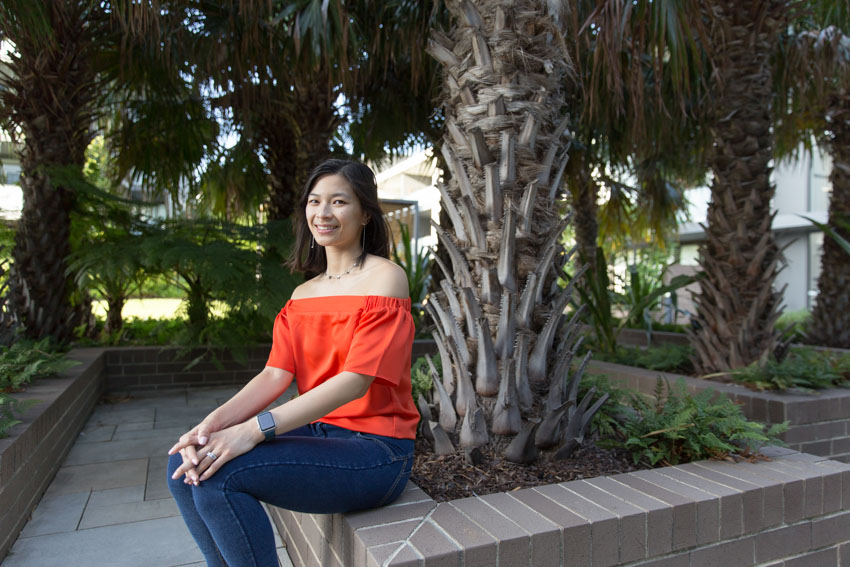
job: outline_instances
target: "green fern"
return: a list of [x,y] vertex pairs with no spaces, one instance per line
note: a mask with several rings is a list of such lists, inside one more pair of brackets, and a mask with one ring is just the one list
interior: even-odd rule
[[757,361],[744,368],[730,373],[734,380],[753,389],[762,390],[783,390],[794,388],[808,391],[845,385],[850,379],[850,354],[843,354],[827,351],[819,351],[812,348],[796,348],[791,351],[787,357],[780,362],[770,359],[763,363]]
[[671,465],[710,458],[717,459],[748,453],[768,444],[783,444],[776,436],[787,428],[787,423],[775,425],[766,429],[763,424],[747,420],[740,408],[725,396],[717,396],[713,390],[704,390],[694,395],[687,392],[684,381],[680,381],[673,387],[659,378],[656,385],[654,399],[634,393],[631,402],[635,412],[625,419],[619,433],[621,437],[608,444],[621,446],[630,451],[635,463],[644,462],[653,465]]
[[59,373],[80,364],[80,362],[66,359],[64,353],[55,350],[51,344],[48,337],[37,342],[20,340],[9,347],[0,347],[0,392],[12,392],[19,391],[34,379]]

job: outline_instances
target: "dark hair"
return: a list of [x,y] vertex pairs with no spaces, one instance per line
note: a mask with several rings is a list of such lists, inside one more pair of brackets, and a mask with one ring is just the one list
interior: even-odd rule
[[389,258],[389,228],[383,215],[378,197],[375,175],[369,167],[359,162],[337,159],[329,159],[315,168],[307,181],[295,212],[295,247],[288,263],[291,269],[309,274],[323,273],[327,268],[327,260],[324,247],[318,245],[311,247],[312,235],[306,219],[306,207],[310,193],[320,179],[328,175],[339,175],[347,180],[367,217],[369,222],[362,228],[365,232],[365,246],[358,261],[362,265],[368,253],[385,258]]

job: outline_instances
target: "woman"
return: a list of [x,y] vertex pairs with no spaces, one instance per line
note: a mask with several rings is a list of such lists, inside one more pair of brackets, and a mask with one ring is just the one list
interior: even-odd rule
[[[210,566],[277,566],[272,528],[260,501],[299,512],[336,513],[385,505],[399,496],[410,474],[416,425],[419,417],[411,396],[410,359],[414,332],[406,274],[388,259],[388,230],[379,206],[374,175],[364,164],[332,159],[317,167],[307,182],[298,212],[295,250],[290,264],[298,270],[320,274],[299,286],[274,321],[273,345],[266,367],[237,394],[182,437],[169,451],[169,485],[186,523]],[[286,390],[295,377],[300,395],[267,413],[262,410]]]

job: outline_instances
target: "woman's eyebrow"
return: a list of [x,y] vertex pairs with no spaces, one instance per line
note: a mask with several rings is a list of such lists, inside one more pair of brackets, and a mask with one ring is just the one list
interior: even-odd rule
[[[341,192],[337,192],[339,193],[334,193],[329,196],[329,198],[336,198],[338,197],[349,198],[348,194]],[[321,197],[321,195],[313,193],[309,193],[309,197]]]

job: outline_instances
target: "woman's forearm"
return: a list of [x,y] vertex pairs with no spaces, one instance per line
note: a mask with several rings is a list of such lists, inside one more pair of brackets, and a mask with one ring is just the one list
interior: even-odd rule
[[342,406],[365,395],[375,377],[349,372],[342,372],[312,389],[276,408],[271,411],[276,423],[275,434],[282,434],[317,420],[323,417]]
[[260,412],[281,395],[291,384],[293,377],[291,373],[283,370],[267,367],[245,385],[240,391],[224,404],[212,412],[206,419],[215,425],[218,430],[243,422]]

